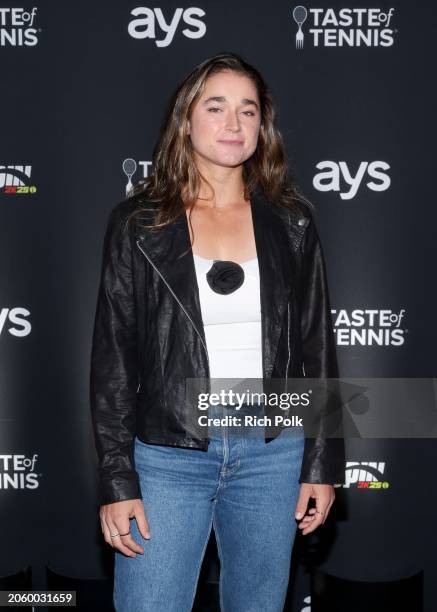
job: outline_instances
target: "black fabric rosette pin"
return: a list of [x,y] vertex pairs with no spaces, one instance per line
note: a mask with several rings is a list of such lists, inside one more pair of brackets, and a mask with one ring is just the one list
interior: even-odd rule
[[212,266],[206,274],[207,281],[212,290],[223,295],[231,293],[238,289],[244,283],[244,269],[237,263],[232,261],[222,260],[215,260]]

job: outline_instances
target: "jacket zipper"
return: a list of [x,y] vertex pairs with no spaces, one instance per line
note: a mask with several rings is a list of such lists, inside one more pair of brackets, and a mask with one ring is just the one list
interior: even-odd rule
[[198,335],[202,344],[204,348],[207,360],[208,368],[208,393],[211,389],[210,382],[210,369],[209,358],[206,344],[205,344],[201,335],[197,327],[185,308],[168,283],[156,266],[150,258],[139,244],[140,240],[136,240],[136,243],[139,249],[143,254],[161,278],[185,314],[191,323],[194,329]]
[[287,389],[287,383],[289,366],[290,362],[291,355],[290,348],[290,305],[288,301],[287,308],[287,342],[288,354],[286,367],[285,374],[285,383]]

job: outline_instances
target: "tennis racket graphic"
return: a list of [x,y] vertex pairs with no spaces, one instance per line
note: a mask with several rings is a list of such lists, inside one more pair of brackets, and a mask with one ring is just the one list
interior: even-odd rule
[[293,10],[293,18],[298,26],[298,31],[296,35],[296,49],[302,49],[304,44],[304,35],[301,28],[303,24],[307,18],[307,10],[304,6],[298,5]]
[[128,158],[123,161],[122,167],[125,174],[128,180],[126,187],[126,195],[128,195],[130,190],[133,188],[132,180],[131,180],[137,169],[137,164],[135,160],[131,158]]

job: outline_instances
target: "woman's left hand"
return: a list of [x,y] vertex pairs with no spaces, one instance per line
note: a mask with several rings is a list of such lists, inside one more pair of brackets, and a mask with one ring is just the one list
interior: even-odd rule
[[[296,506],[295,517],[299,521],[298,528],[302,530],[302,534],[305,535],[315,530],[319,525],[324,523],[335,498],[334,486],[330,484],[321,484],[301,483],[299,498]],[[316,502],[315,508],[310,508],[306,515],[309,499],[314,498]]]

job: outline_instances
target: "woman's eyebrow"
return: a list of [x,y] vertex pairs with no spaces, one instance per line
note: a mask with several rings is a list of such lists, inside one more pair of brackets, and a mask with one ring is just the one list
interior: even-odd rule
[[[209,102],[213,101],[221,103],[226,102],[226,97],[224,96],[210,96],[210,97],[206,99],[203,103],[203,105],[205,105]],[[258,105],[255,100],[250,99],[246,98],[242,98],[241,103],[244,105],[254,105],[258,109]]]

